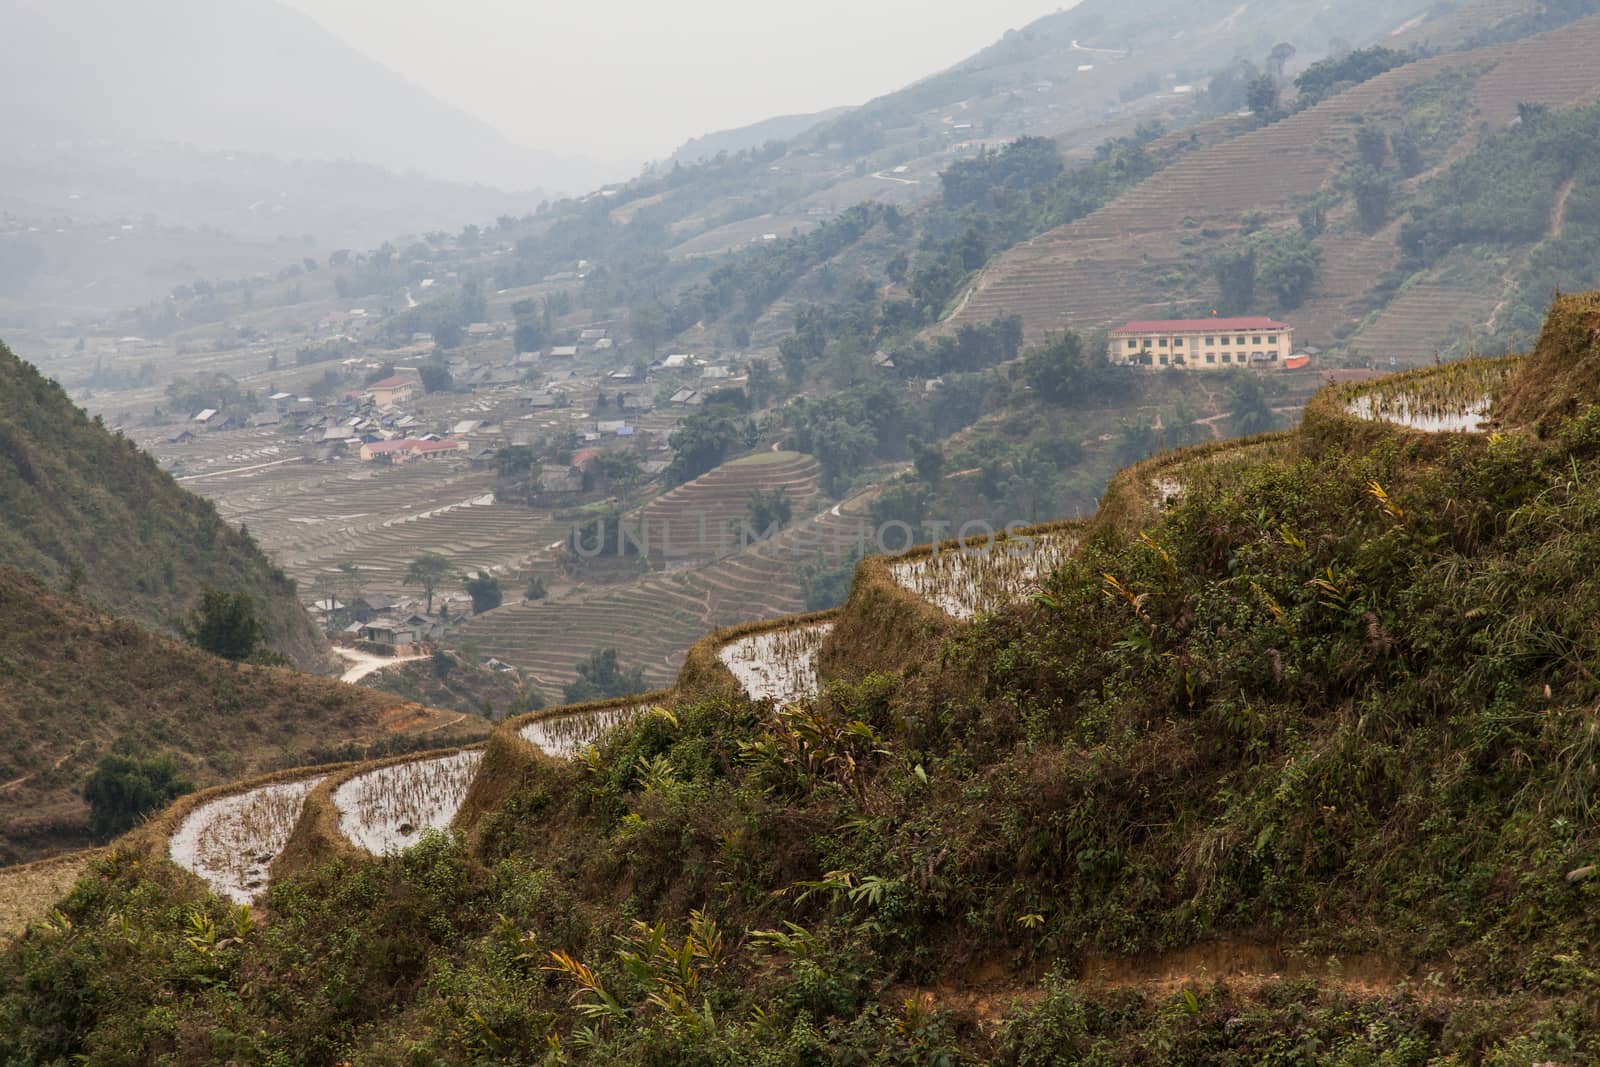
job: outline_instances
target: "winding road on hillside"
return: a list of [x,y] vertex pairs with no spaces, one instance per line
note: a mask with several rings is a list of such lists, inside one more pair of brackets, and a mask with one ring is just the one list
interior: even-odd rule
[[353,665],[341,677],[341,681],[351,684],[357,683],[369,676],[390,667],[421,660],[428,657],[387,657],[336,646],[333,649],[335,655]]

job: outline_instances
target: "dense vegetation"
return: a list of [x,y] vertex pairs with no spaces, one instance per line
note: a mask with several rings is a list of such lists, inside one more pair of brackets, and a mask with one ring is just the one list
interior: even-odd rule
[[[1600,548],[1600,408],[1589,395],[1544,432],[1427,438],[1348,418],[1340,393],[1319,402],[1300,435],[1182,464],[1183,499],[1152,512],[1132,473],[1090,538],[1030,603],[953,632],[936,657],[787,708],[705,699],[643,718],[576,764],[535,763],[470,840],[440,836],[390,862],[337,861],[275,884],[266,925],[201,896],[172,870],[113,855],[0,964],[0,1053],[30,1063],[140,1051],[134,1061],[764,1063],[1579,1063],[1600,1055],[1595,963],[1597,745],[1593,558]],[[1547,339],[1593,378],[1600,301],[1569,301]],[[1305,979],[1216,981],[1203,966],[1276,957],[1302,960]],[[1513,392],[1551,387],[1547,358]],[[1121,985],[1109,960],[1136,983],[1172,972],[1172,985]]]
[[208,502],[183,490],[132,442],[109,431],[78,409],[61,389],[0,344],[0,563],[26,570],[57,586],[88,598],[106,610],[176,633],[206,587],[252,596],[267,628],[266,645],[308,668],[319,667],[327,647],[295,598],[293,585],[261,552],[246,532],[230,528]]

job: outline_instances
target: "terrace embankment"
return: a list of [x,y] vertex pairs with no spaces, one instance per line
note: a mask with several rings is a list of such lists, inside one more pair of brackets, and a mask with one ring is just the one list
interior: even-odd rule
[[1537,345],[1512,376],[1496,410],[1507,423],[1532,426],[1538,433],[1547,430],[1557,420],[1570,416],[1600,393],[1600,293],[1558,296],[1550,310]]
[[874,672],[898,672],[915,664],[931,662],[940,643],[963,624],[984,613],[1006,607],[1035,586],[1046,571],[1070,553],[1082,528],[1076,521],[1038,525],[977,542],[956,539],[920,547],[898,557],[870,557],[858,568],[850,595],[819,655],[819,672],[825,680],[856,681]]

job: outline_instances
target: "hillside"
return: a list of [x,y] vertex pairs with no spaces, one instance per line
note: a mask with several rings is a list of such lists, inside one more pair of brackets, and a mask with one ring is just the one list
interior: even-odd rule
[[327,646],[296,598],[293,586],[246,534],[223,523],[212,504],[183,490],[145,454],[76,407],[59,387],[0,345],[0,563],[33,573],[56,588],[71,588],[109,614],[137,619],[157,629],[176,632],[207,586],[252,595],[268,628],[268,646],[313,671],[329,666]]
[[83,786],[98,760],[118,741],[149,751],[171,753],[200,787],[282,766],[318,761],[330,754],[381,752],[417,744],[411,739],[441,728],[470,737],[478,721],[426,709],[381,693],[282,670],[233,665],[147,631],[127,620],[112,619],[10,568],[0,567],[0,732],[9,740],[0,756],[0,863],[12,863],[88,841]]
[[837,108],[811,114],[779,116],[738,128],[714,132],[690,139],[669,157],[667,164],[693,164],[713,158],[720,153],[735,153],[759,148],[772,141],[788,141],[802,134],[813,127],[846,112],[849,108]]
[[[1591,59],[1600,40],[1600,16],[1522,41],[1411,62],[1309,108],[1187,155],[1093,214],[1005,252],[984,268],[951,321],[983,323],[1002,313],[1021,314],[1030,337],[1065,328],[1088,331],[1150,314],[1209,313],[1219,298],[1210,258],[1246,244],[1244,226],[1274,234],[1296,233],[1300,212],[1316,203],[1327,216],[1326,229],[1311,235],[1321,261],[1309,291],[1291,303],[1259,287],[1251,308],[1292,317],[1300,344],[1346,347],[1364,357],[1414,364],[1495,327],[1505,289],[1517,279],[1519,264],[1552,227],[1504,248],[1475,249],[1477,264],[1457,261],[1421,271],[1401,260],[1402,225],[1407,208],[1427,201],[1445,166],[1492,149],[1491,139],[1517,120],[1519,104],[1569,109],[1600,96],[1600,67]],[[1391,204],[1376,225],[1358,216],[1349,184],[1361,161],[1357,133],[1363,124],[1417,135],[1420,154],[1413,177],[1389,171]]]
[[[403,760],[266,777],[180,803],[93,864],[73,894],[0,958],[0,1055],[27,1063],[131,1049],[192,1061],[609,1063],[1586,1064],[1600,1056],[1593,913],[1600,899],[1594,792],[1599,684],[1584,662],[1596,641],[1593,512],[1600,504],[1600,293],[1557,301],[1534,358],[1454,363],[1320,393],[1299,431],[1172,452],[1123,472],[1090,522],[1035,528],[985,554],[942,546],[864,564],[843,610],[715,633],[692,652],[674,690],[507,722],[487,744]],[[248,869],[272,872],[258,910],[230,907],[236,869],[186,843],[209,832],[216,841],[257,841]],[[610,733],[577,760],[559,738]],[[274,827],[225,825],[271,807]]]

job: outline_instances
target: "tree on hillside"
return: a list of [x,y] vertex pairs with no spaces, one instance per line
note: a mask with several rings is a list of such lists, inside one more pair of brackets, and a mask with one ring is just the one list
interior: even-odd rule
[[781,487],[768,491],[757,489],[750,494],[748,515],[739,522],[751,537],[760,539],[781,530],[789,524],[793,515],[793,504],[785,488]]
[[750,364],[746,389],[751,404],[755,409],[763,408],[779,394],[781,384],[771,364],[765,360],[757,359]]
[[1230,425],[1234,435],[1244,437],[1266,432],[1276,427],[1276,419],[1264,382],[1258,373],[1239,369],[1230,374],[1229,389]]
[[237,662],[250,659],[267,638],[267,627],[257,614],[254,598],[246,592],[229,593],[208,585],[203,591],[200,602],[191,613],[183,629],[186,637],[192,644],[214,655]]
[[628,329],[632,339],[653,357],[669,333],[669,317],[665,308],[657,301],[634,308],[629,317]]
[[503,590],[500,581],[491,574],[480,570],[475,577],[470,576],[463,579],[463,585],[471,598],[474,614],[482,614],[500,607],[503,601]]
[[867,427],[841,419],[832,419],[821,422],[815,432],[812,447],[821,467],[821,482],[825,491],[835,498],[842,497],[849,488],[851,480],[873,456],[877,442],[874,433]]
[[625,670],[619,665],[619,652],[614,648],[594,651],[586,661],[576,664],[578,679],[564,687],[564,696],[566,704],[577,704],[620,697],[644,692],[646,687],[642,667]]
[[1288,310],[1298,307],[1309,293],[1321,266],[1322,254],[1320,248],[1300,231],[1279,232],[1274,239],[1266,243],[1262,253],[1259,271],[1259,282],[1271,291],[1280,309]]
[[796,326],[794,334],[779,341],[779,356],[791,386],[797,388],[803,383],[807,367],[820,360],[826,349],[827,338],[824,318],[820,315],[807,313],[816,309],[802,308],[796,317]]
[[630,450],[616,450],[599,453],[588,462],[584,470],[586,477],[601,491],[613,494],[625,494],[633,489],[644,477],[638,454]]
[[1280,82],[1283,78],[1286,64],[1297,52],[1297,48],[1290,42],[1281,42],[1273,46],[1268,56],[1267,63],[1274,77]]
[[1033,393],[1048,403],[1056,405],[1080,404],[1098,396],[1111,385],[1110,374],[1112,369],[1107,364],[1102,350],[1089,351],[1078,333],[1068,331],[1050,337],[1024,354],[1014,377],[1020,376]]
[[1246,313],[1254,302],[1257,271],[1256,253],[1253,247],[1245,246],[1226,249],[1216,254],[1212,259],[1212,269],[1218,284],[1220,309],[1224,315],[1236,315]]
[[427,612],[432,615],[435,591],[449,574],[449,562],[443,557],[433,553],[425,553],[411,562],[404,577],[405,585],[417,585],[423,588],[427,597]]
[[530,353],[542,350],[546,337],[542,322],[539,318],[532,317],[524,318],[519,317],[513,335],[514,350],[518,353]]
[[674,454],[668,472],[668,479],[674,484],[680,484],[694,479],[720,465],[742,440],[739,429],[728,415],[720,411],[704,411],[686,418],[668,439]]
[[801,569],[801,580],[808,612],[831,610],[844,604],[850,593],[855,573],[860,561],[860,555],[854,551],[836,562],[829,562],[819,551],[814,562],[803,565]]
[[1359,223],[1365,232],[1372,233],[1383,227],[1388,220],[1394,192],[1393,183],[1389,177],[1366,165],[1359,165],[1349,172],[1347,182],[1355,201]]
[[915,436],[908,438],[908,446],[913,458],[914,468],[919,479],[930,485],[938,483],[942,476],[945,464],[945,456],[937,442],[929,443]]
[[194,782],[180,773],[170,756],[148,757],[113,751],[102,757],[85,784],[84,796],[90,807],[90,830],[104,841],[127,832],[148,815],[164,808],[174,800],[195,790]]
[[1246,89],[1246,105],[1259,121],[1266,121],[1272,118],[1278,106],[1280,91],[1276,80],[1270,74],[1264,74],[1250,81]]
[[443,362],[438,360],[432,360],[419,366],[419,375],[421,384],[425,392],[430,394],[435,393],[449,392],[453,387],[454,383],[451,374]]
[[1359,157],[1365,165],[1375,170],[1380,170],[1387,161],[1389,153],[1389,137],[1385,131],[1373,123],[1363,123],[1357,130],[1356,144]]
[[1346,89],[1411,61],[1413,57],[1405,53],[1381,47],[1372,47],[1323,60],[1307,68],[1294,82],[1299,92],[1299,106],[1303,108],[1312,106]]

